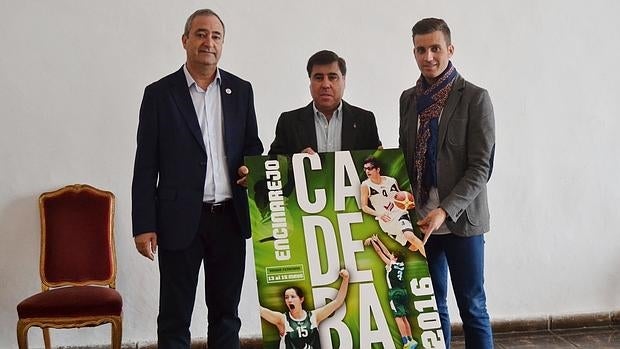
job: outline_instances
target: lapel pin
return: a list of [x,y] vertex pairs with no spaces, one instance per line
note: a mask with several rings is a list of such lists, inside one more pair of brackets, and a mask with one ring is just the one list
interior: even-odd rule
[[230,95],[232,92],[232,90],[230,88],[226,88],[225,91],[226,94]]

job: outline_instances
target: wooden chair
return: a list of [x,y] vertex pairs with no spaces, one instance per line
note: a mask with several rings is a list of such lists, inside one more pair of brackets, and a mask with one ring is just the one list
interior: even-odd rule
[[67,186],[55,191],[41,194],[39,200],[41,231],[40,271],[42,292],[23,300],[17,307],[19,319],[17,323],[17,335],[19,349],[27,349],[27,334],[30,327],[35,326],[42,328],[45,348],[50,349],[49,328],[69,328],[97,326],[106,323],[110,323],[112,332],[112,348],[121,349],[122,327],[122,298],[115,289],[116,269],[115,247],[113,235],[115,198],[111,192],[103,191],[88,185],[77,184]]

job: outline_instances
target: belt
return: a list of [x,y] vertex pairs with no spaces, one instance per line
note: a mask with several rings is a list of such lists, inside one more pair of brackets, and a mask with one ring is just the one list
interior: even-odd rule
[[226,201],[215,203],[203,202],[203,209],[212,214],[219,214],[223,213],[228,209],[232,207],[232,200],[228,200]]

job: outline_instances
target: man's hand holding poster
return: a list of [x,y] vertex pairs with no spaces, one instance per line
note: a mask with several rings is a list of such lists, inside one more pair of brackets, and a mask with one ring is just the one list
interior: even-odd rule
[[444,348],[443,336],[425,256],[423,237],[417,227],[410,186],[401,150],[372,150],[313,154],[300,153],[289,156],[258,156],[245,158],[249,170],[248,191],[264,348],[344,348]]

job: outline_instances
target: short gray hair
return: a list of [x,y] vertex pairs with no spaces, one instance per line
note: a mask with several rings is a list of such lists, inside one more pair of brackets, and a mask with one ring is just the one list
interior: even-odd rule
[[223,36],[225,32],[225,26],[223,22],[217,13],[210,9],[200,9],[198,10],[197,10],[188,17],[186,22],[185,24],[184,31],[183,35],[187,37],[189,34],[191,27],[191,25],[194,19],[199,16],[213,16],[217,18],[220,22],[222,25],[224,31]]

